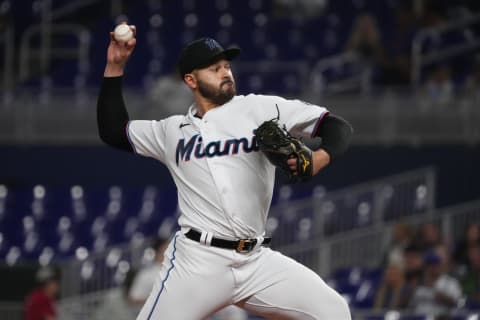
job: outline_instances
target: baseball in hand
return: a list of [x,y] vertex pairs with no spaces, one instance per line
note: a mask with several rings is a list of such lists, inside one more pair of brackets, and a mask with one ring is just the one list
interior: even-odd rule
[[114,30],[114,38],[118,41],[126,42],[133,38],[133,33],[129,25],[125,24],[119,24]]

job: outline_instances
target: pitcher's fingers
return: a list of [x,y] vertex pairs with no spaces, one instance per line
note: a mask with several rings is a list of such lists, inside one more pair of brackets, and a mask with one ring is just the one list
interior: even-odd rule
[[131,39],[126,42],[126,47],[129,49],[133,48],[136,44],[136,39],[134,38]]
[[297,159],[295,158],[291,158],[287,160],[287,164],[290,165],[296,165],[297,161]]

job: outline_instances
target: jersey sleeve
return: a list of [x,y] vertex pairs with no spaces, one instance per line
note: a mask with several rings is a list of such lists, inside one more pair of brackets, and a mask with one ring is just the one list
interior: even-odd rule
[[128,122],[126,129],[128,139],[135,152],[140,155],[157,159],[165,163],[165,152],[166,130],[166,120],[162,120],[158,121],[154,120],[134,120]]
[[285,125],[286,129],[294,136],[309,137],[314,137],[320,123],[329,112],[326,108],[308,103],[301,100],[290,100],[274,96],[264,96],[264,99],[262,109],[265,113],[265,120],[269,120],[278,117],[280,125]]

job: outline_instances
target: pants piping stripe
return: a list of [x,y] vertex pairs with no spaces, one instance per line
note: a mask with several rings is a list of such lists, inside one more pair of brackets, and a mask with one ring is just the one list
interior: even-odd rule
[[158,302],[160,296],[165,286],[165,284],[169,277],[170,273],[174,267],[174,263],[176,250],[176,241],[178,236],[177,235],[174,239],[174,243],[173,245],[174,249],[172,254],[172,258],[170,260],[171,265],[164,280],[162,282],[160,290],[156,297],[153,305],[147,318],[147,320],[150,320],[154,310]]

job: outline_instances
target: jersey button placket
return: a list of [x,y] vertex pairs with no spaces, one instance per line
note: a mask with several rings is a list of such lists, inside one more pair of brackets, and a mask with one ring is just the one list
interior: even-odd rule
[[[212,157],[206,156],[206,161],[212,177],[214,181],[217,192],[220,198],[223,198],[227,193],[228,192],[224,182],[225,177],[222,176],[219,170],[219,162],[222,161],[221,157],[215,156]],[[201,123],[201,132],[203,139],[203,145],[206,154],[206,148],[209,142],[220,140],[222,140],[215,136],[215,131],[208,119],[204,118]],[[223,199],[221,201],[225,208],[225,200]]]

